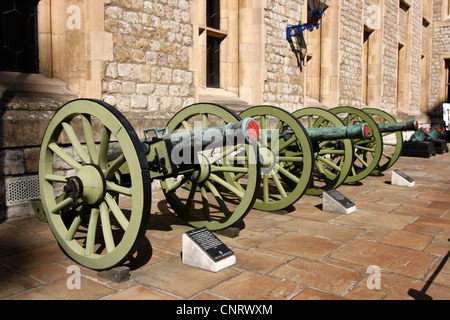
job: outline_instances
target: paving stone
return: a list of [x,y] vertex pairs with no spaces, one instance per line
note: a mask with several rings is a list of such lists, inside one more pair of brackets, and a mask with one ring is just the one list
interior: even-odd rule
[[425,216],[420,217],[405,229],[409,231],[428,234],[433,235],[437,234],[443,230],[450,230],[450,220],[448,219],[437,218]]
[[344,247],[332,254],[330,258],[356,263],[368,267],[374,265],[379,266],[382,271],[386,271],[413,277],[417,279],[423,278],[426,274],[430,265],[436,260],[436,257],[430,254],[392,246],[364,241],[357,240],[348,244]]
[[49,264],[69,260],[64,254],[56,243],[52,245],[42,247],[12,255],[2,258],[0,258],[0,262],[7,264],[19,270],[25,271],[37,268]]
[[67,279],[68,275],[67,272],[67,268],[65,268],[58,264],[54,263],[48,265],[44,265],[35,269],[29,270],[27,273],[36,278],[47,283],[62,279]]
[[332,222],[339,224],[348,225],[368,229],[374,226],[379,226],[386,227],[392,229],[403,229],[417,218],[415,216],[411,217],[412,216],[399,215],[380,212],[373,210],[367,211],[363,209],[358,209],[357,212],[353,213],[349,215],[341,216],[332,219]]
[[404,247],[421,251],[431,242],[432,238],[431,236],[400,230],[394,230],[386,236],[382,238],[379,242]]
[[347,300],[346,298],[339,296],[334,295],[324,292],[309,288],[306,288],[306,289],[302,291],[291,299],[292,300]]
[[0,235],[0,257],[18,253],[21,252],[30,250],[55,243],[55,239],[50,239],[39,234],[27,231],[16,227],[12,227],[1,230]]
[[365,230],[360,228],[343,226],[324,222],[312,221],[307,219],[303,219],[297,218],[276,226],[284,230],[299,232],[311,235],[318,236],[340,241],[348,241],[365,232]]
[[236,273],[227,269],[215,273],[184,265],[179,257],[175,257],[162,262],[136,271],[132,273],[132,279],[139,282],[172,294],[178,297],[185,298],[191,297],[216,284],[236,275]]
[[337,295],[342,295],[359,281],[363,275],[361,273],[325,264],[325,263],[314,261],[302,258],[297,258],[271,272],[269,275],[283,279],[288,279],[299,284],[300,285],[317,289]]
[[134,287],[129,289],[107,297],[105,300],[179,300],[172,296],[157,290],[140,285]]
[[249,272],[243,272],[243,273],[227,281],[220,284],[210,290],[211,293],[234,300],[282,300],[286,299],[302,288],[301,287],[291,282]]
[[4,266],[0,264],[0,300],[20,293],[42,285],[43,284],[29,277],[10,268]]
[[236,267],[255,272],[265,274],[285,263],[287,260],[266,254],[244,250],[236,248],[233,251],[236,257]]
[[[423,300],[427,298],[425,295],[437,300],[448,300],[450,296],[450,291],[448,287],[433,284],[426,290],[426,281],[417,280],[412,278],[399,275],[389,274],[382,274],[381,279],[381,291],[388,297],[396,297],[400,299],[411,300],[417,299],[418,300]],[[363,286],[363,283],[359,284]]]
[[317,260],[332,252],[344,244],[343,242],[336,241],[312,236],[299,234],[291,232],[269,241],[268,241],[261,245],[261,247],[275,251],[279,251],[296,256]]
[[10,299],[15,300],[91,300],[100,299],[116,292],[116,291],[106,286],[88,279],[81,277],[80,282],[80,289],[69,289],[67,285],[67,279],[57,281],[45,286],[42,286],[15,296]]

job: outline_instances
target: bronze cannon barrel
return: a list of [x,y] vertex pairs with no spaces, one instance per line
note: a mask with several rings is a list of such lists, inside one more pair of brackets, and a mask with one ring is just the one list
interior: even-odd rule
[[[141,139],[146,154],[149,150],[149,146],[155,139],[169,141],[172,143],[172,147],[177,147],[178,149],[189,148],[193,150],[198,151],[220,147],[231,144],[242,143],[246,142],[251,143],[257,141],[260,133],[258,123],[252,118],[247,118],[235,123],[229,123],[223,126],[212,127],[205,129],[200,129],[189,131],[180,130],[170,134],[158,135],[156,137]],[[112,161],[121,155],[122,151],[118,143],[111,143],[108,149],[108,161]],[[155,132],[164,130],[153,128],[144,130],[144,132],[155,131]]]
[[352,139],[367,139],[370,133],[369,126],[365,123],[362,124],[354,125],[338,127],[314,128],[307,128],[306,130],[309,136],[312,141],[325,141],[329,140]]
[[419,128],[419,124],[417,120],[411,120],[413,121],[401,122],[383,123],[379,123],[378,126],[380,132],[385,133],[389,132],[408,131],[417,131]]
[[[305,128],[308,135],[312,141],[327,141],[331,140],[352,139],[368,139],[370,132],[369,127],[366,123],[362,123],[362,124],[346,126],[338,127],[312,128]],[[293,132],[289,129],[283,129],[279,134],[279,138],[288,139],[292,136]],[[270,141],[274,131],[270,131],[267,136]]]

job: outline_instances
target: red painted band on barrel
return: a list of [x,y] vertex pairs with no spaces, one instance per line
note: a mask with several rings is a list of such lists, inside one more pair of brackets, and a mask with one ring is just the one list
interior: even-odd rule
[[250,120],[247,126],[248,136],[249,136],[251,140],[256,141],[259,139],[260,132],[259,127],[256,121],[252,120],[251,122]]
[[365,123],[364,130],[364,136],[366,140],[369,136],[370,134],[369,126],[366,124]]

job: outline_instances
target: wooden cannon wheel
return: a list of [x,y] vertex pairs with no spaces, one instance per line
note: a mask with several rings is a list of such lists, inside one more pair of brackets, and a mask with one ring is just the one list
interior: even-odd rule
[[353,139],[354,147],[354,157],[355,155],[353,166],[345,182],[350,183],[357,182],[363,179],[372,173],[376,168],[381,159],[383,150],[383,141],[382,136],[377,124],[369,114],[357,108],[344,106],[331,109],[330,111],[335,114],[340,118],[343,119],[345,125],[350,125],[362,123],[366,123],[369,127],[370,131],[369,138],[365,140],[363,139]]
[[[383,150],[382,157],[379,162],[377,167],[374,169],[373,174],[380,173],[389,169],[396,163],[400,156],[403,145],[403,135],[401,131],[393,132],[382,133],[383,141]],[[384,123],[392,123],[397,122],[394,117],[382,110],[373,108],[364,108],[363,111],[370,115],[374,119],[377,124]]]
[[[61,107],[52,118],[44,135],[41,147],[39,163],[39,177],[40,191],[44,210],[50,227],[60,247],[70,258],[82,265],[95,270],[109,269],[122,263],[136,250],[140,239],[144,236],[148,222],[151,199],[150,180],[148,168],[143,148],[133,128],[121,113],[105,102],[94,100],[79,99],[70,102]],[[123,153],[116,159],[108,159],[108,147],[112,141],[119,143]],[[128,184],[121,184],[118,179],[120,167],[127,163],[130,169]],[[126,210],[122,204],[126,203]]]
[[[353,151],[354,147],[351,139],[343,139],[339,140],[326,140],[313,142],[315,167],[313,178],[309,187],[305,194],[314,195],[321,195],[325,190],[335,189],[341,185],[347,178],[353,165],[354,159]],[[326,110],[318,108],[305,108],[296,111],[292,114],[307,128],[322,128],[341,127],[345,124],[336,115]],[[293,173],[297,170],[294,164],[291,172]]]
[[[241,118],[250,117],[254,118],[259,124],[261,132],[258,147],[262,164],[262,185],[254,206],[255,209],[266,211],[276,211],[284,209],[295,203],[305,192],[309,185],[313,169],[313,151],[311,142],[304,128],[301,124],[293,115],[282,109],[272,106],[255,106],[244,111],[240,114]],[[295,163],[297,170],[295,174],[289,171],[289,166],[293,163]],[[288,131],[288,135],[283,133]]]
[[[246,141],[239,141],[220,147],[202,150],[196,150],[193,154],[198,161],[197,165],[181,171],[178,176],[161,181],[162,188],[168,202],[176,214],[195,228],[206,227],[210,230],[220,230],[231,226],[245,217],[252,207],[255,200],[255,195],[260,183],[260,166],[257,160],[257,149],[255,144],[251,144]],[[241,119],[237,114],[223,106],[213,104],[199,103],[187,107],[178,112],[167,125],[169,135],[179,130],[191,131],[198,129],[206,129],[240,121]],[[236,178],[231,184],[226,177],[232,174]]]

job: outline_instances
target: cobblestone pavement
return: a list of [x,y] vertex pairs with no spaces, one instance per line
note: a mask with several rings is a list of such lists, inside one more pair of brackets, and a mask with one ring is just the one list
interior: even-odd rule
[[[371,176],[355,185],[343,185],[338,190],[356,204],[356,212],[344,216],[323,211],[321,197],[304,196],[295,205],[295,209],[285,214],[275,214],[252,210],[245,220],[245,227],[236,238],[217,235],[236,254],[236,264],[217,273],[202,270],[185,265],[181,262],[182,234],[192,229],[170,212],[162,194],[154,193],[152,203],[152,216],[145,240],[131,264],[130,280],[120,284],[102,277],[95,271],[81,268],[80,289],[69,289],[72,262],[60,250],[47,225],[34,217],[12,220],[0,224],[0,299],[13,300],[38,299],[88,299],[124,300],[137,299],[162,300],[303,300],[310,299],[393,300],[432,298],[450,300],[450,264],[448,260],[450,249],[450,153],[426,159],[402,157],[394,167],[380,176]],[[392,186],[390,180],[393,169],[399,169],[414,179],[417,184],[413,187]]]

